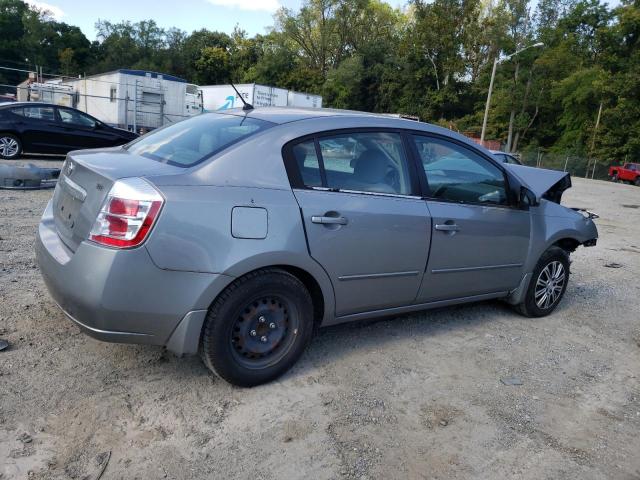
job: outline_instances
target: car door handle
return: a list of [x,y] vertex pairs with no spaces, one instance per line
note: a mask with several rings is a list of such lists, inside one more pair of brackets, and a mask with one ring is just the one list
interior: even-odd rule
[[333,225],[347,225],[347,219],[343,217],[318,216],[312,216],[311,219],[312,223],[318,224]]
[[450,232],[455,232],[460,231],[460,227],[458,225],[454,224],[435,224],[435,229],[439,231]]

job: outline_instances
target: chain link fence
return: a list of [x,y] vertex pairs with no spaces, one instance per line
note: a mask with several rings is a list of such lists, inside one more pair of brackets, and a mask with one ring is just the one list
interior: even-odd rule
[[540,149],[522,152],[519,159],[526,165],[536,167],[565,171],[576,177],[585,177],[603,180],[608,180],[608,174],[609,164],[598,161],[598,159],[593,159],[583,156],[565,153],[549,152]]

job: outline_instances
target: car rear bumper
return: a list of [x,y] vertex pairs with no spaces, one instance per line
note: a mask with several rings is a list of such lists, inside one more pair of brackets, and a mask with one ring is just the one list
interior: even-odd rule
[[[183,319],[193,319],[192,311],[205,312],[218,294],[233,278],[224,275],[166,270],[156,267],[145,247],[126,250],[118,250],[104,247],[88,242],[82,242],[74,252],[68,249],[57,234],[50,206],[48,205],[38,229],[36,244],[37,262],[50,294],[66,315],[87,334],[100,340],[109,342],[166,345]],[[200,334],[191,326],[188,338],[181,338],[181,343],[187,351],[194,350],[193,343]]]

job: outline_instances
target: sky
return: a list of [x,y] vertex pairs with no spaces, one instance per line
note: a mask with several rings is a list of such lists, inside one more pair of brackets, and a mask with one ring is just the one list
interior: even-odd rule
[[[55,19],[79,27],[90,40],[94,40],[96,34],[94,26],[98,19],[114,22],[129,20],[133,22],[149,19],[155,20],[158,25],[165,28],[176,27],[189,32],[203,28],[231,33],[236,23],[251,36],[260,33],[266,33],[268,27],[273,26],[273,13],[281,6],[294,9],[299,9],[302,0],[181,0],[175,1],[159,0],[108,0],[104,1],[86,0],[25,0],[30,4],[50,11]],[[387,0],[392,6],[403,6],[407,0]]]

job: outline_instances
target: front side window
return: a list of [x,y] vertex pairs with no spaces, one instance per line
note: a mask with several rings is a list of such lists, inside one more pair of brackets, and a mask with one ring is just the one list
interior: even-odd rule
[[292,151],[304,185],[308,187],[322,186],[330,189],[366,192],[410,195],[412,191],[407,160],[400,135],[393,132],[359,132],[324,136],[294,145]]
[[129,152],[162,162],[185,168],[193,166],[234,143],[272,126],[271,122],[240,116],[208,113],[179,122],[147,134],[127,146]]
[[413,137],[429,186],[430,194],[432,198],[463,203],[484,203],[500,205],[504,205],[508,203],[506,184],[503,172],[496,166],[473,151],[448,141],[436,138],[414,135]]
[[13,112],[29,118],[48,121],[55,121],[54,111],[52,107],[41,107],[35,106],[33,107],[29,106],[19,110],[17,109]]
[[59,108],[58,110],[62,123],[80,126],[93,128],[96,124],[94,120],[90,117],[80,112],[73,110]]

